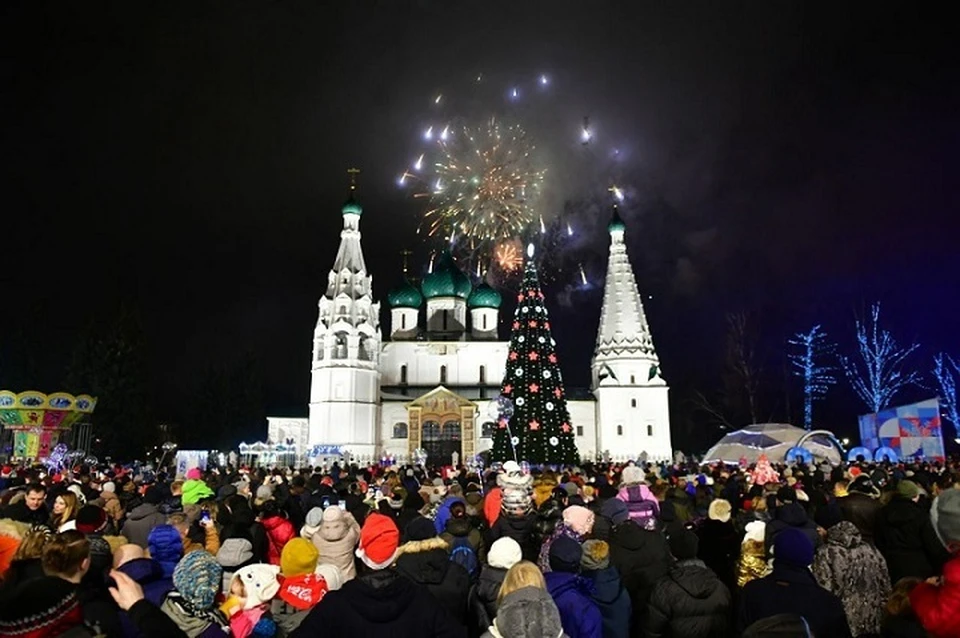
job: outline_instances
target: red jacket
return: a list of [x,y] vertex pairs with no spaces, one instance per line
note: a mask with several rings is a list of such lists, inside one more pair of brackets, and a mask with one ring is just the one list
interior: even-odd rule
[[498,487],[493,487],[487,494],[484,500],[484,515],[487,521],[489,528],[493,526],[500,514],[502,498],[502,490]]
[[293,524],[283,516],[277,515],[262,520],[261,522],[265,529],[268,541],[267,552],[267,559],[270,564],[275,565],[280,565],[282,551],[284,546],[297,535]]
[[938,587],[925,582],[918,584],[910,594],[911,607],[923,626],[933,638],[944,638],[960,636],[960,555],[956,555],[945,564],[943,572],[943,583]]

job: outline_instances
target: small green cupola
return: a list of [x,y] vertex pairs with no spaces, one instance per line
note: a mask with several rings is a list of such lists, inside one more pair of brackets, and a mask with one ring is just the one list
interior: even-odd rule
[[419,308],[423,302],[423,296],[416,286],[405,277],[402,284],[388,293],[388,302],[392,308]]
[[613,232],[617,231],[621,232],[625,232],[625,225],[622,219],[619,214],[618,208],[615,203],[613,206],[613,215],[611,220],[608,226],[608,231]]
[[485,283],[482,283],[475,287],[467,302],[469,308],[486,308],[499,309],[502,302],[502,297],[500,293],[492,287]]
[[470,295],[472,287],[469,277],[457,267],[449,251],[444,251],[436,262],[431,273],[424,277],[421,288],[423,296],[427,299],[442,297],[456,297],[466,300]]

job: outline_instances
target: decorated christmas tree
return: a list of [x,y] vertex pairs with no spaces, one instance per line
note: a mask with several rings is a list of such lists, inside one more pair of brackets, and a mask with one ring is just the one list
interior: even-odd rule
[[512,415],[499,420],[494,438],[493,459],[501,461],[514,459],[513,441],[518,459],[537,464],[576,464],[579,459],[567,405],[560,368],[543,293],[540,288],[532,246],[529,246],[523,279],[513,320],[506,371],[501,387],[501,395],[512,401]]

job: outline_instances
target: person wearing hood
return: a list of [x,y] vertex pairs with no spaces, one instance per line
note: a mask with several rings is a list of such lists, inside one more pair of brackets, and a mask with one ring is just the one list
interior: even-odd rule
[[766,523],[759,521],[752,521],[746,525],[746,529],[740,547],[740,551],[736,566],[736,582],[737,588],[742,588],[749,582],[769,575],[770,571],[766,555],[765,534]]
[[267,638],[281,633],[270,612],[271,601],[278,594],[280,586],[278,578],[280,568],[274,565],[262,564],[253,564],[240,569],[234,575],[226,600],[220,607],[220,611],[228,616],[231,635],[235,638],[247,638],[253,634]]
[[287,634],[296,629],[314,606],[322,600],[330,588],[325,578],[316,572],[318,555],[317,549],[305,538],[297,538],[290,541],[284,548],[281,559],[280,577],[280,588],[277,598],[273,600],[271,607],[272,616],[279,627]]
[[[466,505],[462,495],[457,494],[451,494],[442,500],[434,518],[434,523],[437,535],[442,534],[445,530],[447,520],[451,517],[450,509],[453,504],[458,503],[462,505],[465,511]],[[451,493],[454,491],[454,487],[459,487],[455,485],[450,488]]]
[[234,575],[240,568],[256,563],[253,548],[253,542],[248,527],[242,524],[233,523],[224,527],[221,533],[222,541],[216,555],[217,562],[223,568],[223,590],[228,591]]
[[630,623],[632,611],[629,595],[623,587],[619,573],[609,562],[609,546],[607,542],[599,540],[587,540],[583,545],[583,551],[581,559],[581,575],[592,583],[594,591],[592,598],[597,605],[601,614],[604,638],[628,638],[630,631]]
[[509,569],[522,560],[522,550],[516,541],[508,537],[504,537],[497,540],[490,548],[476,584],[472,587],[469,599],[470,603],[472,626],[476,631],[470,634],[479,635],[489,628],[497,614],[497,603],[501,587]]
[[101,486],[101,492],[97,504],[104,509],[113,525],[115,530],[119,526],[124,516],[124,511],[116,492],[116,487],[114,481],[106,481]]
[[463,503],[453,503],[450,511],[451,515],[446,522],[444,531],[440,536],[449,546],[452,560],[456,560],[459,555],[455,553],[458,547],[469,548],[469,552],[462,554],[466,556],[471,552],[474,559],[471,566],[471,559],[467,558],[459,561],[471,574],[471,579],[475,579],[479,573],[479,563],[484,560],[486,551],[483,542],[483,535],[472,525],[467,513],[467,506]]
[[206,484],[202,479],[202,474],[199,468],[193,468],[186,473],[186,480],[183,484],[182,489],[181,502],[183,506],[194,505],[204,500],[214,498],[215,494]]
[[623,585],[630,596],[632,611],[631,626],[637,630],[644,626],[650,594],[657,581],[668,574],[671,564],[670,554],[665,537],[660,533],[644,529],[629,519],[629,513],[624,502],[614,498],[606,500],[602,508],[602,515],[612,523],[608,542],[610,546],[610,564],[620,572]]
[[[135,544],[127,544],[118,548],[114,555],[114,569],[125,574],[139,584],[143,591],[145,599],[159,607],[163,602],[169,592],[174,589],[172,576],[165,575],[162,567],[157,561],[146,557],[143,548]],[[134,622],[125,612],[121,612],[120,621],[124,636],[131,637],[140,635]]]
[[563,628],[559,611],[548,591],[542,574],[533,562],[521,561],[509,569],[498,599],[498,614],[482,638],[567,638]]
[[724,499],[714,499],[708,507],[708,518],[700,524],[696,531],[699,540],[698,558],[719,577],[731,592],[736,587],[735,566],[739,554],[742,535],[738,533],[731,520],[732,512],[731,503]]
[[269,543],[264,526],[256,520],[256,516],[245,497],[238,494],[228,497],[224,502],[221,512],[227,511],[232,526],[246,528],[249,532],[249,536],[252,544],[253,562],[266,562]]
[[322,523],[323,511],[322,507],[312,507],[307,513],[305,517],[305,521],[300,531],[300,536],[305,539],[311,540],[315,534],[319,531],[321,523]]
[[777,506],[775,518],[766,525],[765,532],[765,541],[768,555],[776,537],[781,531],[790,528],[799,530],[810,540],[813,547],[817,547],[821,542],[816,523],[809,519],[806,511],[797,501],[796,491],[788,487],[782,487],[777,491],[776,498]]
[[470,589],[470,575],[461,565],[451,560],[447,543],[436,535],[433,522],[422,517],[415,520],[407,527],[406,534],[408,541],[399,547],[396,567],[399,572],[411,580],[425,587],[448,612],[455,621],[465,627],[467,623],[467,602]]
[[910,603],[917,617],[929,634],[935,638],[941,638],[960,636],[960,489],[952,488],[944,491],[935,499],[931,507],[930,518],[938,538],[952,557],[945,563],[941,578],[930,579],[917,585],[910,594]]
[[[390,518],[378,513],[371,513],[366,519],[361,531],[356,555],[362,562],[361,572],[357,577],[347,582],[338,591],[330,591],[307,615],[296,630],[290,634],[290,638],[308,638],[321,635],[340,636],[386,636],[390,638],[463,638],[467,633],[435,599],[430,593],[401,574],[399,570],[391,568],[397,558],[400,536],[399,530]],[[427,521],[431,529],[433,522]]]
[[592,598],[595,593],[592,582],[585,579],[579,575],[582,556],[582,548],[579,542],[569,536],[561,535],[552,543],[549,556],[551,571],[544,576],[548,591],[553,599],[560,614],[563,630],[571,638],[601,638],[603,634],[603,621],[599,608]]
[[403,505],[398,515],[395,520],[395,522],[401,534],[401,541],[407,541],[403,537],[403,533],[409,523],[421,516],[426,507],[426,503],[419,491],[409,491],[404,500]]
[[891,592],[891,584],[885,560],[877,549],[863,540],[858,529],[850,521],[841,521],[828,529],[826,543],[816,550],[812,571],[818,582],[822,587],[840,597],[846,612],[847,621],[854,636],[880,633],[883,616],[883,608]]
[[143,502],[128,512],[126,521],[122,528],[121,533],[129,542],[146,549],[148,537],[153,528],[166,523],[166,516],[159,511],[159,505],[162,500],[162,493],[157,486],[150,486],[143,497]]
[[876,545],[886,560],[891,582],[895,583],[906,577],[928,578],[937,574],[948,555],[939,541],[931,523],[928,512],[919,502],[921,496],[919,486],[911,480],[900,480],[890,502],[882,507],[878,515],[875,537]]
[[579,544],[591,533],[595,520],[595,514],[584,506],[572,505],[562,511],[562,522],[556,528],[551,537],[543,541],[539,554],[538,565],[545,574],[552,570],[549,557],[550,548],[557,538],[564,536],[571,538]]
[[819,585],[809,568],[814,560],[814,547],[808,536],[800,529],[793,527],[782,530],[773,542],[774,558],[773,569],[770,575],[747,583],[741,592],[737,626],[738,634],[758,620],[780,614],[797,614],[803,616],[813,636],[829,636],[833,638],[850,638],[851,634],[842,602],[837,596]]
[[650,598],[644,633],[648,638],[658,638],[662,636],[682,636],[686,638],[711,638],[715,636],[726,636],[730,634],[731,604],[731,593],[714,572],[698,559],[698,536],[689,530],[683,530],[672,535],[669,540],[670,552],[676,560],[668,575],[657,583]]
[[[529,495],[523,498],[523,491],[515,486],[509,490],[509,497],[501,490],[501,511],[488,531],[488,545],[505,536],[514,539],[521,547],[525,560],[537,562],[540,546],[538,545],[537,530],[538,518],[536,512],[531,510],[532,501]],[[520,479],[508,479],[516,481]]]
[[644,475],[642,469],[634,465],[627,465],[621,475],[621,484],[617,497],[627,505],[630,520],[647,529],[655,529],[660,516],[660,508],[659,503],[647,485],[643,484]]
[[230,630],[227,618],[215,605],[216,598],[221,589],[222,569],[212,555],[202,551],[189,553],[178,563],[172,577],[174,589],[165,597],[160,609],[190,638],[221,638]]
[[356,568],[354,558],[354,551],[360,535],[360,527],[354,518],[352,514],[336,506],[330,506],[323,512],[319,528],[310,540],[319,552],[319,563],[335,565],[341,572],[344,582],[351,580],[356,576]]
[[873,544],[879,512],[882,506],[880,502],[880,492],[868,475],[862,474],[849,484],[847,496],[838,499],[838,504],[844,520],[852,522],[860,532],[864,541]]
[[178,530],[173,525],[163,524],[152,529],[148,537],[148,545],[149,557],[159,563],[162,567],[164,576],[169,577],[173,574],[179,562],[184,555],[182,538]]
[[268,543],[267,544],[266,558],[268,563],[277,567],[280,563],[280,559],[283,547],[292,539],[297,536],[297,531],[292,524],[283,514],[280,510],[277,501],[271,498],[262,503],[259,509],[259,519],[265,531]]

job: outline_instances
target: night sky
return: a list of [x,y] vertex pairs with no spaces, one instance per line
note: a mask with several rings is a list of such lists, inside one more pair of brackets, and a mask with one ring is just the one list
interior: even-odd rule
[[[783,376],[785,337],[818,321],[845,352],[851,350],[854,318],[876,299],[883,303],[884,322],[899,338],[923,344],[913,363],[927,374],[936,351],[960,356],[957,161],[960,133],[957,34],[952,21],[924,6],[783,2],[321,2],[291,1],[53,3],[11,0],[0,5],[3,241],[0,386],[16,390],[58,391],[83,327],[108,322],[121,305],[136,310],[143,322],[150,400],[157,419],[180,420],[203,371],[251,352],[260,369],[266,413],[305,415],[316,304],[336,252],[348,167],[360,167],[365,256],[380,301],[399,280],[400,249],[425,252],[416,230],[421,208],[394,184],[414,148],[412,140],[425,100],[439,88],[479,72],[507,78],[549,73],[558,86],[557,113],[569,113],[574,136],[582,115],[615,134],[632,159],[620,178],[631,195],[623,207],[630,251],[673,402],[675,445],[704,448],[718,432],[688,401],[694,389],[711,396],[721,387],[727,313],[752,312],[767,385],[766,414],[788,419]],[[546,290],[568,386],[587,386],[606,257],[606,206],[590,193],[563,192],[560,199],[578,202],[577,248],[594,288],[572,291],[573,274],[561,269]],[[853,435],[861,407],[846,384],[839,384],[822,407],[823,425]],[[933,396],[931,387],[904,392],[903,401]],[[789,408],[797,419],[799,387]]]

